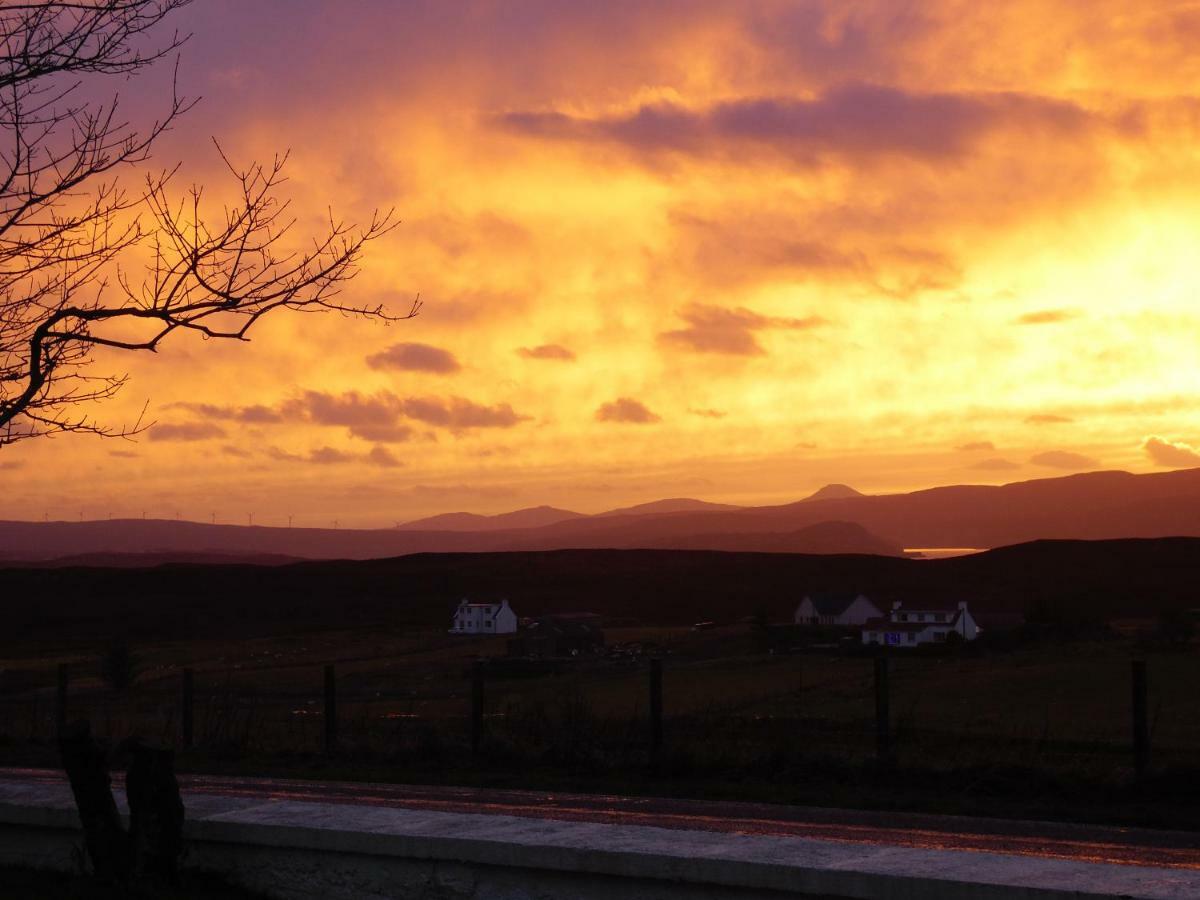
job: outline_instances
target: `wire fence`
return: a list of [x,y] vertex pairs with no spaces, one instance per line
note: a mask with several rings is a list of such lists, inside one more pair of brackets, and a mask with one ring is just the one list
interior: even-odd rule
[[495,659],[449,662],[433,670],[393,666],[379,659],[340,660],[334,665],[253,661],[200,667],[157,666],[120,691],[111,687],[95,659],[53,663],[0,673],[0,743],[51,746],[64,722],[87,718],[98,737],[115,742],[133,733],[194,755],[221,758],[316,755],[417,761],[446,768],[476,764],[598,772],[651,765],[675,772],[722,772],[733,777],[782,771],[817,761],[894,766],[933,771],[989,766],[1106,778],[1196,764],[1200,757],[1200,659],[1193,653],[1162,653],[1143,659],[1065,651],[1060,655],[930,657],[805,654],[698,659],[663,657],[530,661]]

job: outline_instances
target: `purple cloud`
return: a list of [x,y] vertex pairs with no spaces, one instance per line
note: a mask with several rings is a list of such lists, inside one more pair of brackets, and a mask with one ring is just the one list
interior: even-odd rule
[[436,397],[407,398],[400,403],[400,411],[405,417],[454,430],[463,430],[475,428],[505,428],[512,427],[530,418],[515,412],[509,404],[499,404],[488,407],[460,397],[440,398]]
[[425,344],[408,342],[394,344],[385,350],[367,357],[366,362],[371,368],[378,369],[427,372],[441,374],[448,374],[460,371],[462,367],[454,355],[448,351]]
[[938,163],[964,155],[985,135],[1004,126],[1076,135],[1093,127],[1097,121],[1083,109],[1069,102],[1014,92],[984,93],[917,93],[880,85],[853,84],[835,87],[810,100],[791,97],[751,97],[732,100],[697,109],[671,103],[648,104],[626,115],[589,119],[556,112],[513,112],[499,118],[500,127],[530,136],[553,139],[614,142],[641,152],[667,151],[703,156],[744,154],[746,147],[766,148],[804,164],[815,164],[824,154],[860,159],[898,155]]
[[636,399],[623,397],[601,405],[595,413],[595,418],[600,421],[608,421],[641,424],[647,424],[659,422],[661,418]]
[[731,309],[712,305],[692,304],[679,313],[687,324],[685,328],[659,333],[659,341],[665,344],[681,346],[693,351],[745,356],[765,354],[753,332],[764,329],[780,329],[801,330],[814,328],[827,323],[821,316],[794,318],[766,316],[742,307]]

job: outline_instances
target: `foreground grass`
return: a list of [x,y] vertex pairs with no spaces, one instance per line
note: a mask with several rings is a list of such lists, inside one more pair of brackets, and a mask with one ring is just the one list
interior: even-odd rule
[[238,900],[263,900],[262,895],[249,892],[230,885],[214,876],[198,873],[186,873],[178,887],[159,886],[125,889],[97,884],[93,879],[81,875],[44,870],[6,866],[0,868],[0,894],[6,900]]

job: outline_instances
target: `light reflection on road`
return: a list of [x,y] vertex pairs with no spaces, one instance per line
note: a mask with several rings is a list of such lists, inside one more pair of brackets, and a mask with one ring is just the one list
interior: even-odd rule
[[[205,794],[271,801],[289,800],[617,824],[749,835],[790,836],[845,843],[1015,855],[1089,862],[1200,870],[1200,834],[1053,823],[1036,823],[932,815],[788,807],[765,804],[434,786],[397,785],[195,775],[180,775],[179,782],[184,795]],[[0,780],[62,784],[64,776],[52,770],[0,769]]]

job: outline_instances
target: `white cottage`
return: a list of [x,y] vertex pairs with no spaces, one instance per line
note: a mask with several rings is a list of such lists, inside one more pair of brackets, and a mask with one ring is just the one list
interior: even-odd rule
[[882,617],[882,612],[876,604],[863,594],[850,591],[814,593],[805,595],[795,611],[794,622],[798,625],[824,625],[861,626],[870,619]]
[[957,634],[960,639],[969,641],[975,639],[981,631],[969,610],[967,602],[961,601],[953,608],[935,608],[907,609],[899,602],[894,603],[888,616],[870,620],[863,625],[862,640],[863,645],[876,644],[892,646],[911,647],[925,644],[946,642],[951,634]]
[[452,627],[449,632],[456,634],[510,634],[517,632],[518,618],[509,605],[508,600],[504,599],[498,603],[472,603],[463,598],[454,614]]

